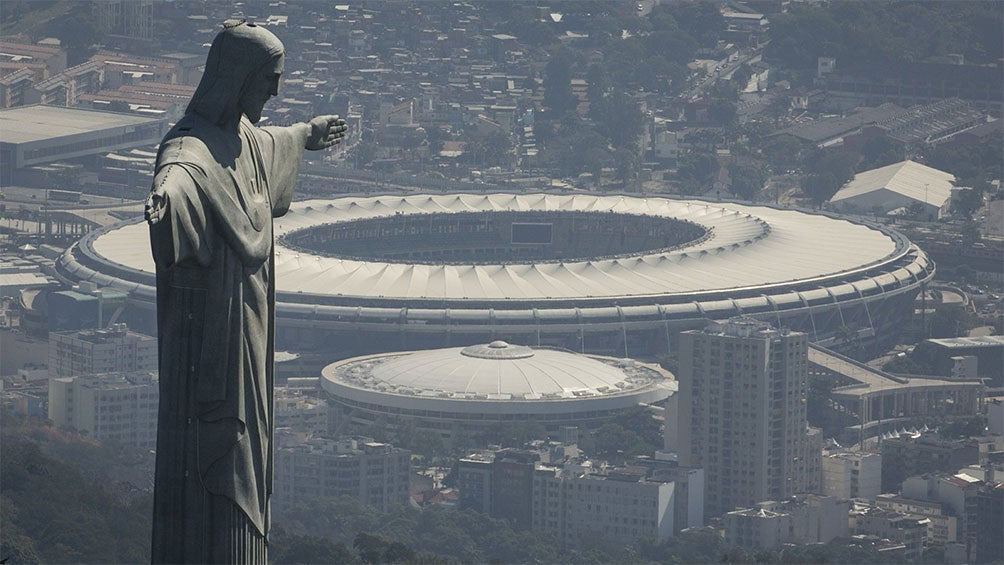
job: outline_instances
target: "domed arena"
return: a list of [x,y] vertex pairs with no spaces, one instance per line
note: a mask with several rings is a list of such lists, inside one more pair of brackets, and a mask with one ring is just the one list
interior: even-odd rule
[[[325,348],[337,359],[367,353],[459,346],[496,341],[629,357],[671,352],[677,332],[741,314],[807,333],[814,342],[833,347],[861,339],[882,347],[894,341],[922,285],[934,276],[934,265],[923,251],[899,233],[880,225],[781,207],[623,195],[494,193],[357,196],[294,203],[288,214],[276,220],[277,337],[280,348]],[[87,281],[128,294],[130,309],[125,318],[133,327],[154,327],[155,279],[145,223],[135,219],[92,232],[68,250],[57,263],[57,275],[70,285]]]
[[488,344],[420,351],[386,353],[352,358],[331,364],[322,370],[321,385],[336,405],[335,414],[340,424],[347,420],[355,424],[367,425],[382,420],[398,422],[409,421],[417,428],[432,430],[448,436],[454,427],[463,424],[464,429],[507,422],[538,422],[549,432],[556,432],[563,426],[589,427],[593,423],[606,421],[611,412],[640,404],[660,403],[678,389],[672,375],[658,366],[628,360],[578,354],[559,350],[513,345],[503,341],[495,341]]

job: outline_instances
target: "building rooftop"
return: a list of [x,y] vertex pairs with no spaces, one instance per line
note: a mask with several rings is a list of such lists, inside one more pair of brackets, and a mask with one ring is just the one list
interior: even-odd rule
[[887,103],[874,108],[869,108],[845,117],[823,119],[790,127],[778,132],[774,135],[786,134],[808,142],[821,143],[834,139],[855,131],[863,126],[888,121],[906,112],[904,108],[891,103]]
[[35,142],[65,137],[113,128],[135,126],[159,122],[161,118],[151,118],[134,115],[65,107],[37,105],[0,110],[0,141],[13,144]]
[[953,185],[955,179],[953,175],[913,161],[907,160],[901,162],[859,173],[833,196],[830,201],[835,203],[878,190],[888,190],[920,202],[929,203],[939,207],[951,198]]
[[968,337],[946,338],[928,339],[927,342],[948,348],[997,347],[1004,346],[1004,335],[993,335],[989,336],[976,336]]

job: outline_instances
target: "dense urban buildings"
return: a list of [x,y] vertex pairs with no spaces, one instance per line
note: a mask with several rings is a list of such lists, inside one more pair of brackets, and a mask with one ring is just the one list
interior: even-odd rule
[[815,493],[820,487],[820,461],[822,442],[819,430],[808,427],[806,415],[808,337],[802,333],[773,328],[768,324],[751,319],[735,319],[703,329],[681,333],[679,373],[680,392],[669,407],[678,411],[678,435],[669,447],[677,448],[681,465],[704,468],[706,475],[705,506],[711,516],[766,500],[779,500],[798,493]]
[[[348,118],[352,134],[338,150],[314,154],[303,166],[291,212],[276,223],[277,339],[276,399],[276,520],[288,533],[324,536],[363,556],[351,542],[371,519],[333,531],[309,531],[325,517],[283,516],[288,503],[341,495],[384,512],[402,504],[458,506],[503,519],[490,533],[434,528],[471,515],[437,508],[391,524],[396,550],[410,546],[460,562],[559,562],[573,550],[598,561],[823,561],[851,544],[873,561],[988,562],[1002,559],[1004,348],[1004,332],[1004,201],[1001,197],[1001,12],[999,2],[619,1],[532,3],[426,1],[352,3],[104,0],[4,3],[0,59],[0,329],[2,364],[4,531],[17,532],[18,548],[44,562],[115,561],[88,549],[129,547],[127,527],[102,544],[100,525],[120,523],[89,506],[94,528],[30,528],[50,489],[33,489],[16,502],[11,461],[24,461],[12,422],[82,431],[126,458],[155,448],[145,419],[156,411],[155,343],[119,344],[110,323],[129,323],[130,332],[153,332],[157,303],[146,227],[140,220],[162,131],[182,115],[203,71],[206,47],[226,18],[244,17],[277,33],[288,49],[279,96],[264,108],[263,124],[287,124],[329,112]],[[763,357],[756,346],[701,330],[742,314],[773,326]],[[816,495],[790,494],[777,476],[810,483],[784,465],[818,465]],[[798,339],[809,342],[806,377],[772,360]],[[704,414],[705,436],[689,453],[680,444],[697,436],[676,417],[684,409]],[[52,334],[52,375],[140,367],[140,372],[47,378],[45,343],[30,340]],[[662,391],[637,377],[657,361],[681,379]],[[293,547],[302,561],[330,562],[327,542]],[[628,425],[627,412],[651,424],[640,452]],[[774,377],[787,383],[779,398],[761,393]],[[660,423],[669,449],[650,454]],[[539,432],[550,439],[525,445],[513,437]],[[412,451],[412,502],[407,499],[407,451]],[[698,340],[722,356],[694,357]],[[498,354],[486,360],[462,354],[467,347]],[[81,514],[60,499],[59,519]],[[815,464],[820,437],[834,440]],[[824,435],[805,434],[806,419]]]
[[956,357],[975,357],[977,361],[977,378],[986,379],[995,386],[1004,385],[1004,336],[998,335],[987,336],[931,339],[920,342],[917,347],[915,353],[918,358],[929,364],[938,375],[951,376]]
[[628,544],[644,539],[663,541],[684,528],[702,526],[704,521],[703,496],[703,474],[700,470],[681,468],[674,462],[650,459],[637,461],[624,466],[610,466],[606,462],[589,459],[573,445],[551,444],[523,450],[507,449],[480,451],[460,459],[457,468],[460,506],[511,521],[517,527],[553,534],[564,547],[581,547],[601,541]]
[[902,434],[881,440],[882,470],[882,492],[897,492],[905,479],[911,475],[938,472],[950,472],[978,462],[979,450],[977,442],[972,440],[944,438],[934,434]]
[[626,468],[593,469],[572,464],[559,466],[539,465],[535,468],[533,480],[533,526],[535,530],[552,533],[562,542],[572,546],[580,545],[592,540],[607,538],[622,543],[630,543],[642,539],[651,539],[661,543],[675,532],[673,521],[675,503],[673,482],[647,481],[645,468]]
[[836,538],[848,536],[848,514],[851,504],[844,498],[809,494],[794,496],[782,501],[769,501],[761,502],[752,507],[729,512],[724,515],[723,526],[726,541],[731,545],[755,549],[769,549],[788,543],[803,544],[826,543]]

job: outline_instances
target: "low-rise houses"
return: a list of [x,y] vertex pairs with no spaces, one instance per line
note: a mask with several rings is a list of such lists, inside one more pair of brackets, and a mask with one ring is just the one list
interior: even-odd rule
[[856,534],[872,535],[903,544],[904,548],[903,555],[907,560],[912,560],[920,557],[923,553],[924,545],[930,520],[922,516],[906,515],[896,512],[873,507],[867,507],[851,514],[851,529]]
[[757,503],[754,507],[732,511],[724,515],[723,524],[726,542],[731,545],[753,549],[769,549],[788,543],[802,544],[825,543],[839,537],[846,537],[849,532],[848,516],[850,502],[833,497],[808,494],[795,496],[783,501],[768,501]]
[[979,455],[978,443],[963,439],[948,439],[926,434],[915,437],[908,435],[885,439],[881,443],[882,465],[882,492],[898,492],[905,479],[911,475],[944,472],[954,472],[964,466],[977,463]]

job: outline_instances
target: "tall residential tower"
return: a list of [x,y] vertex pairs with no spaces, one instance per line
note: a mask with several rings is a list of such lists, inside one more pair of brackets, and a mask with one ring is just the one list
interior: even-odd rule
[[680,333],[680,362],[677,442],[675,446],[681,465],[704,468],[706,480],[705,506],[708,517],[766,500],[780,500],[793,494],[818,491],[820,479],[821,437],[818,430],[809,428],[806,420],[807,370],[807,337],[801,333],[774,329],[768,324],[752,319],[739,318],[701,330]]

